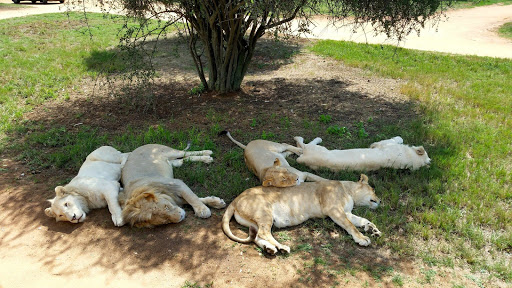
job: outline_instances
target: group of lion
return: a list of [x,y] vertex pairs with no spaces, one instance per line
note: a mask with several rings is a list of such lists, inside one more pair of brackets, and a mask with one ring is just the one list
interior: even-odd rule
[[[359,182],[328,180],[312,173],[300,171],[287,164],[286,157],[292,154],[298,155],[297,161],[315,169],[322,167],[337,171],[345,169],[360,170],[372,170],[385,167],[417,169],[431,162],[423,147],[404,146],[402,138],[398,137],[374,143],[367,149],[330,150],[318,145],[322,141],[318,137],[306,145],[301,137],[295,137],[297,146],[277,143],[265,140],[255,140],[245,145],[233,139],[229,132],[224,132],[234,143],[243,148],[246,165],[260,180],[262,185],[245,190],[227,207],[222,220],[224,233],[231,239],[243,243],[254,242],[267,253],[274,255],[279,251],[289,253],[290,248],[277,242],[271,234],[272,225],[279,228],[297,225],[311,218],[329,217],[348,232],[359,245],[366,246],[372,242],[356,228],[360,227],[373,236],[381,236],[380,232],[372,222],[351,213],[354,205],[367,206],[375,210],[381,202],[368,182],[368,177],[362,173]],[[108,207],[115,226],[122,226],[127,223],[136,227],[149,227],[170,223],[178,223],[185,218],[184,204],[189,204],[199,218],[208,218],[211,214],[209,207],[221,209],[227,205],[222,199],[214,196],[200,198],[181,180],[173,178],[173,167],[179,167],[186,161],[198,161],[209,163],[213,161],[210,150],[194,151],[178,150],[160,144],[149,144],[140,147],[129,153],[122,153],[109,146],[102,146],[89,154],[76,176],[66,185],[55,187],[56,197],[50,200],[51,207],[45,209],[46,215],[61,221],[80,223],[84,221],[90,209]],[[249,228],[248,236],[244,239],[234,235],[230,229],[230,221],[233,215],[238,223]]]

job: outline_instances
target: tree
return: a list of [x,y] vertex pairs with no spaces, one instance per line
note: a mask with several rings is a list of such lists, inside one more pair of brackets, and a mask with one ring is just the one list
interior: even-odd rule
[[167,23],[185,23],[191,53],[200,79],[205,89],[218,91],[222,93],[239,90],[252,58],[257,41],[266,33],[270,31],[277,34],[283,32],[291,31],[292,23],[299,31],[306,31],[310,24],[311,16],[320,12],[329,15],[333,22],[349,19],[356,25],[370,23],[376,32],[383,32],[389,37],[394,37],[400,40],[411,32],[418,32],[429,21],[438,22],[443,8],[451,1],[433,0],[119,0],[129,14],[144,19],[150,18],[167,20]]

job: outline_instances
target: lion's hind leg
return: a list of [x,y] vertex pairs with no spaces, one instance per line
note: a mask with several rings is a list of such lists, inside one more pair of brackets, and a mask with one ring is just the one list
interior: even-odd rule
[[279,243],[271,234],[271,224],[267,224],[261,225],[260,223],[258,232],[255,241],[257,245],[261,248],[267,253],[271,255],[275,255],[278,251],[282,253],[290,253],[290,247]]
[[194,162],[198,162],[209,163],[213,162],[213,158],[210,156],[185,156],[183,159],[186,161]]
[[200,201],[206,205],[217,209],[221,209],[225,207],[226,205],[225,201],[222,199],[218,197],[212,196],[207,196],[209,197],[199,198]]

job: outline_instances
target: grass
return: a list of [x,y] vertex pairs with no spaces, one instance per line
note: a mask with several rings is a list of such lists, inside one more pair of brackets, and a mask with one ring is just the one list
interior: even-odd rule
[[115,16],[106,20],[101,14],[89,13],[86,19],[81,13],[57,13],[0,20],[0,41],[2,45],[0,52],[0,66],[2,70],[0,81],[0,143],[5,136],[4,132],[13,128],[12,124],[22,119],[24,114],[39,104],[49,100],[58,98],[65,99],[69,96],[70,88],[86,77],[94,77],[100,73],[118,71],[126,68],[126,62],[107,61],[115,56],[115,52],[98,52],[119,44],[119,39],[111,36],[116,35],[126,22],[126,18]]
[[[395,225],[402,228],[415,238],[427,240],[440,239],[449,243],[457,257],[478,268],[492,271],[510,281],[510,266],[501,266],[497,269],[478,252],[489,244],[495,253],[506,254],[511,249],[512,219],[511,165],[512,159],[510,139],[512,139],[512,87],[512,61],[503,59],[455,56],[386,47],[375,45],[362,45],[346,42],[320,41],[310,49],[316,53],[340,60],[348,65],[361,68],[379,76],[408,80],[401,88],[402,93],[419,102],[424,118],[423,131],[418,131],[411,136],[418,137],[416,142],[429,143],[428,150],[434,164],[429,170],[423,170],[413,178],[404,177],[399,181],[386,181],[374,184],[385,191],[384,202],[389,203],[389,211],[384,212],[386,226]],[[397,185],[405,185],[407,189],[407,206],[400,203],[402,189]],[[416,220],[407,225],[399,215],[409,215]]]
[[506,23],[499,27],[498,31],[499,35],[503,37],[512,39],[512,22],[508,22],[510,23]]
[[[422,283],[432,283],[441,277],[435,268],[468,265],[474,271],[482,271],[510,283],[512,279],[509,255],[512,248],[511,146],[512,132],[512,61],[501,59],[455,56],[378,46],[331,41],[320,41],[311,47],[312,52],[337,59],[347,65],[361,68],[367,73],[406,81],[400,91],[417,103],[421,119],[400,124],[377,123],[372,119],[356,123],[350,128],[334,124],[331,115],[314,115],[300,123],[294,123],[285,117],[261,115],[249,124],[253,130],[235,138],[283,140],[277,131],[260,129],[262,123],[268,120],[285,131],[297,125],[305,131],[321,132],[327,141],[341,138],[347,148],[365,145],[381,138],[400,135],[411,143],[424,143],[433,163],[430,168],[412,172],[386,169],[372,173],[372,181],[384,203],[377,211],[355,209],[354,214],[370,219],[387,235],[374,241],[377,248],[389,249],[396,255],[417,257],[429,267],[422,271]],[[31,169],[38,170],[52,167],[77,170],[86,155],[100,145],[111,145],[126,153],[145,143],[159,143],[182,149],[191,140],[191,150],[209,149],[215,152],[215,164],[191,163],[192,169],[177,169],[176,177],[183,179],[199,195],[215,195],[230,201],[242,190],[259,184],[245,166],[242,150],[218,147],[215,140],[226,115],[213,111],[207,115],[209,123],[207,128],[190,127],[184,130],[170,130],[163,125],[129,126],[121,132],[109,133],[84,125],[73,129],[57,125],[49,127],[23,120],[25,113],[43,102],[65,100],[72,89],[77,89],[80,79],[95,76],[103,70],[114,73],[122,67],[123,63],[104,66],[104,60],[116,56],[104,50],[117,44],[116,34],[122,23],[90,14],[88,31],[79,14],[55,14],[0,21],[0,39],[3,44],[0,54],[0,131],[0,149],[8,149],[27,162]],[[308,265],[327,269],[338,262],[338,253],[357,254],[350,237],[342,233],[341,237],[330,244],[312,245],[312,236],[292,246],[292,256],[309,257]],[[388,266],[362,267],[376,278],[392,277],[392,282],[398,286],[404,285],[404,277]],[[332,221],[323,219],[309,222],[302,228],[320,233],[319,239],[326,239],[329,231],[340,231]],[[332,173],[320,171],[322,177],[355,180],[356,173]],[[276,233],[279,238],[296,243],[290,232]],[[360,264],[346,260],[347,271],[353,272]],[[374,127],[382,127],[377,136],[367,132]],[[190,282],[184,287],[197,287],[197,283]],[[13,25],[19,26],[19,30],[8,30]],[[291,164],[305,170],[292,160]],[[95,34],[91,40],[89,31]]]

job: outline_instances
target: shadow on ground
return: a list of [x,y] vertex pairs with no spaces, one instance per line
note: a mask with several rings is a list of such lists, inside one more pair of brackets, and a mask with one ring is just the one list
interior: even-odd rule
[[[44,215],[44,208],[48,206],[46,199],[53,197],[53,188],[58,183],[73,176],[78,169],[62,170],[51,168],[29,175],[30,169],[22,163],[11,161],[6,171],[0,172],[0,198],[2,205],[0,212],[0,226],[5,232],[0,241],[2,250],[25,251],[27,247],[41,252],[31,255],[50,273],[63,276],[76,274],[89,267],[107,270],[115,274],[149,274],[157,271],[166,277],[178,274],[182,277],[203,283],[215,282],[222,286],[234,285],[256,287],[270,287],[277,281],[284,286],[326,286],[335,283],[337,275],[332,269],[357,269],[356,275],[371,282],[378,281],[371,271],[390,268],[401,271],[410,269],[411,261],[397,257],[379,245],[361,249],[347,236],[328,239],[328,233],[306,224],[284,230],[298,242],[284,242],[294,250],[289,257],[265,257],[252,245],[240,245],[229,240],[222,232],[220,222],[223,211],[214,211],[212,218],[203,220],[194,217],[191,210],[187,209],[187,218],[182,223],[149,229],[121,228],[114,227],[107,209],[93,211],[84,224],[57,223]],[[87,93],[73,95],[69,101],[49,103],[26,116],[32,125],[21,134],[13,135],[24,149],[40,149],[43,154],[51,148],[23,142],[27,134],[59,126],[66,127],[68,134],[78,133],[82,126],[94,127],[100,135],[122,135],[127,127],[140,133],[157,125],[172,131],[195,128],[201,131],[214,131],[213,127],[230,129],[242,143],[246,143],[268,131],[276,141],[293,143],[293,136],[299,135],[309,139],[321,135],[327,146],[343,143],[338,136],[325,133],[329,124],[352,127],[354,123],[372,118],[365,128],[374,136],[357,140],[363,146],[377,138],[376,131],[395,132],[422,119],[414,110],[415,104],[399,98],[364,91],[357,87],[364,87],[369,81],[361,83],[334,75],[328,78],[306,77],[291,79],[278,75],[269,79],[253,78],[245,83],[242,92],[230,95],[217,95],[213,93],[194,95],[188,94],[188,81],[155,82],[154,112],[144,114],[123,100],[100,93],[92,97]],[[207,193],[224,197],[228,202],[242,191],[232,191],[225,184],[206,179],[207,187],[194,187],[193,183],[188,184],[199,194]],[[226,137],[214,138],[217,161],[207,168],[214,170],[225,163],[224,155],[237,148]],[[330,123],[319,123],[319,115],[332,115]],[[308,252],[298,249],[299,243],[312,245]],[[338,226],[331,231],[343,235],[347,235]],[[385,237],[387,230],[385,220],[380,220]],[[246,188],[251,187],[255,181],[245,181]],[[244,178],[254,177],[245,170]],[[325,254],[325,246],[330,244],[329,253]],[[420,136],[425,131],[413,131]],[[355,140],[344,138],[347,143]],[[427,195],[412,195],[419,198]]]

